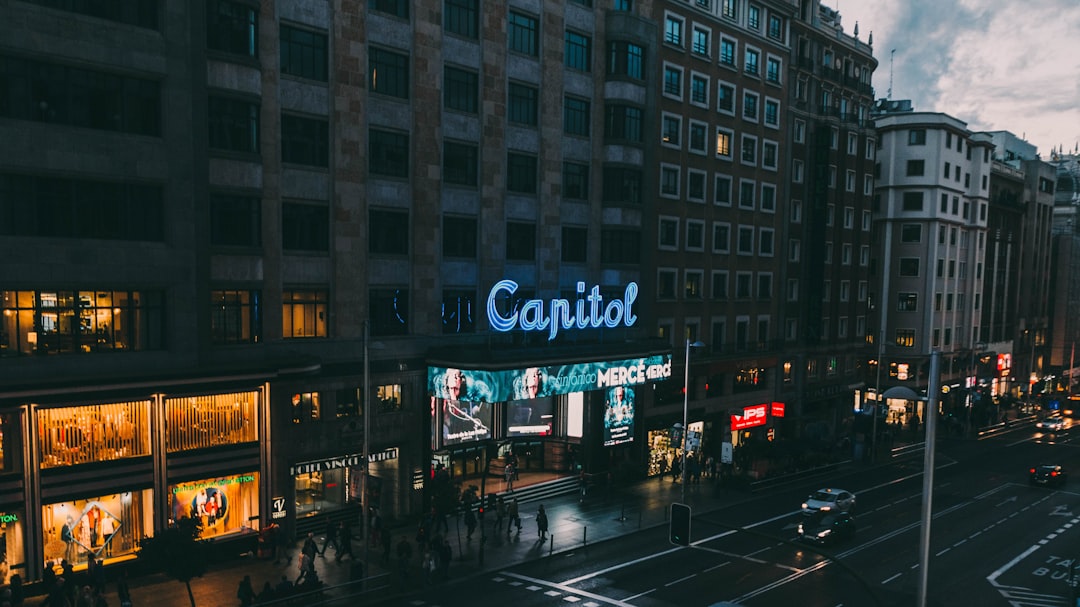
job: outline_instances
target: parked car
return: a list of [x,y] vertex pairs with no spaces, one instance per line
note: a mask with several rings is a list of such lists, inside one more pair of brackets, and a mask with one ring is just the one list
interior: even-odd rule
[[834,488],[821,488],[812,493],[802,504],[802,513],[808,515],[819,511],[830,512],[828,511],[850,512],[854,511],[856,500],[855,494],[845,490]]
[[1064,419],[1058,416],[1052,416],[1042,419],[1036,423],[1036,428],[1053,432],[1054,432],[1063,430],[1065,426]]
[[827,544],[853,537],[856,527],[854,516],[846,512],[830,512],[822,511],[804,518],[798,526],[798,535],[801,540],[819,544]]
[[1066,482],[1067,478],[1067,473],[1061,465],[1042,464],[1030,468],[1029,473],[1029,482],[1033,485],[1060,486]]

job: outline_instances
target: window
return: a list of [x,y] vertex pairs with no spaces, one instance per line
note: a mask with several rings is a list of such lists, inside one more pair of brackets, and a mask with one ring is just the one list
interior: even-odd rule
[[774,14],[770,14],[768,21],[767,37],[783,42],[784,38],[784,34],[783,21],[781,17]]
[[564,100],[564,132],[569,135],[574,135],[588,137],[589,133],[590,104],[588,100],[571,97],[566,97]]
[[790,278],[787,282],[787,291],[786,300],[789,302],[797,302],[799,299],[799,279],[795,278]]
[[918,191],[914,192],[903,192],[902,205],[902,211],[922,211],[924,203],[923,196],[923,192]]
[[713,271],[711,278],[711,294],[713,299],[720,300],[727,300],[729,296],[728,282],[729,284],[729,275],[727,271]]
[[707,140],[708,124],[691,120],[689,126],[688,149],[693,152],[703,155],[707,154]]
[[369,87],[372,92],[404,99],[409,98],[409,78],[408,59],[407,55],[375,47],[371,47],[369,51]]
[[575,32],[567,30],[565,33],[565,65],[569,68],[585,72],[591,71],[591,38],[585,35]]
[[789,247],[788,260],[791,262],[797,262],[800,260],[801,252],[801,241],[797,239],[789,239]]
[[443,95],[443,103],[445,108],[473,114],[478,113],[478,102],[479,80],[477,72],[448,66],[444,70]]
[[282,302],[283,338],[328,337],[327,326],[328,292],[324,289],[285,289],[282,294]]
[[225,0],[209,0],[207,7],[207,28],[206,33],[208,49],[252,58],[257,57],[258,25],[258,11],[253,7],[242,3]]
[[732,160],[732,138],[733,134],[730,130],[721,128],[718,127],[716,135],[716,155],[727,160]]
[[221,246],[256,247],[261,245],[261,202],[258,196],[215,193],[211,193],[209,201],[210,207],[210,239],[212,245]]
[[849,192],[854,192],[856,188],[856,172],[853,170],[847,170],[845,174],[845,190]]
[[925,145],[926,141],[926,129],[913,129],[909,131],[908,145]]
[[733,20],[737,19],[737,4],[738,0],[720,0],[722,16]]
[[922,241],[922,224],[903,224],[901,227],[901,242],[910,243],[917,243]]
[[731,228],[730,224],[722,222],[713,222],[713,241],[712,252],[725,254],[730,253],[730,246]]
[[641,258],[640,249],[642,236],[638,230],[619,228],[604,228],[601,234],[601,263],[622,264],[638,264]]
[[682,47],[683,43],[683,36],[684,20],[679,17],[671,15],[666,15],[665,22],[664,43],[672,45]]
[[663,144],[669,146],[678,148],[680,146],[681,120],[681,116],[669,114],[663,114],[661,123],[662,129],[661,139]]
[[447,32],[474,39],[478,37],[478,0],[444,0],[444,28]]
[[293,251],[325,252],[329,251],[329,209],[327,203],[297,202],[284,202],[282,206],[282,246],[285,251]]
[[759,273],[757,276],[757,298],[761,300],[767,300],[772,298],[772,291],[773,277],[771,273]]
[[747,23],[748,28],[755,31],[759,31],[761,26],[761,12],[760,7],[753,5],[748,6]]
[[755,206],[755,182],[748,180],[743,180],[740,182],[739,197],[739,208],[754,210]]
[[736,42],[731,39],[722,37],[720,41],[720,55],[719,59],[721,64],[730,67],[735,67],[735,60]]
[[640,142],[642,137],[642,112],[640,108],[617,104],[610,104],[605,107],[605,138],[611,140],[623,140],[633,142]]
[[394,336],[407,335],[409,331],[409,294],[407,289],[390,287],[369,289],[369,315],[370,331],[372,336]]
[[533,155],[509,152],[507,156],[507,190],[511,192],[533,194],[537,193],[537,157]]
[[213,149],[255,154],[259,153],[259,104],[252,102],[224,97],[210,96],[208,100],[208,146]]
[[407,0],[369,0],[369,4],[370,8],[376,11],[384,13],[403,19],[409,18],[409,6],[410,2]]
[[281,136],[282,162],[319,167],[329,167],[329,126],[327,120],[300,117],[282,113],[281,120]]
[[764,107],[764,124],[774,128],[779,127],[779,102],[771,99],[766,99]]
[[442,250],[445,257],[475,259],[477,254],[478,230],[476,217],[444,216],[442,226],[443,245]]
[[372,128],[369,132],[369,172],[373,174],[395,177],[408,177],[409,149],[409,139],[407,134]]
[[769,83],[780,84],[781,80],[781,63],[780,59],[772,56],[768,56],[766,62],[766,79]]
[[731,192],[732,188],[732,179],[730,176],[717,174],[714,180],[714,203],[718,205],[727,206],[731,206],[732,202]]
[[763,183],[761,187],[759,207],[761,211],[770,213],[775,212],[776,206],[776,185],[768,184]]
[[718,101],[717,106],[717,111],[723,113],[734,115],[735,111],[735,86],[724,83],[718,83],[717,96]]
[[757,138],[750,135],[743,135],[741,143],[741,160],[743,164],[755,165],[757,162]]
[[757,122],[758,118],[758,103],[759,97],[756,93],[748,92],[744,92],[743,107],[743,118],[752,122]]
[[517,222],[509,221],[506,228],[506,259],[513,261],[532,261],[536,259],[536,224],[529,222]]
[[753,255],[754,251],[753,241],[754,237],[754,228],[751,226],[738,226],[738,233],[737,252],[741,255]]
[[690,83],[690,102],[701,107],[708,107],[708,98],[709,82],[708,77],[696,73],[692,73]]
[[704,276],[702,270],[685,270],[684,275],[684,299],[691,300],[701,299],[704,295],[703,290],[703,286]]
[[848,243],[842,244],[841,263],[844,265],[851,265],[853,252],[852,244]]
[[792,166],[792,181],[795,183],[802,183],[804,174],[804,165],[803,161],[798,159],[794,159]]
[[676,66],[664,64],[664,86],[663,91],[665,95],[681,99],[682,95],[682,69]]
[[751,272],[737,272],[735,279],[736,280],[735,297],[739,299],[748,299],[752,297],[752,290],[753,276]]
[[687,200],[694,202],[704,202],[705,196],[705,186],[706,172],[687,168],[688,179],[687,194],[686,193]]
[[744,72],[748,74],[756,76],[759,75],[759,62],[760,52],[755,49],[748,49],[745,50],[744,57]]
[[538,31],[539,27],[537,19],[511,10],[508,17],[508,31],[509,49],[514,52],[525,54],[534,57],[538,55],[539,47]]
[[621,12],[628,12],[632,11],[632,0],[614,0],[613,6],[613,10]]
[[[442,330],[443,334],[455,334],[476,333],[476,322],[475,315],[477,308],[476,295],[473,289],[444,289],[442,293],[441,312]],[[384,388],[396,388],[395,392],[397,398],[391,400],[388,404],[383,398],[379,398],[381,410],[399,410],[401,405],[399,384],[390,386],[380,386],[380,391]]]
[[899,275],[905,277],[918,277],[920,272],[920,258],[902,257],[899,261]]
[[679,194],[680,171],[679,167],[670,165],[662,165],[660,177],[660,195],[669,198],[677,198]]
[[408,212],[395,210],[373,208],[369,210],[369,223],[368,230],[369,252],[375,255],[407,255],[409,251],[409,219]]
[[896,329],[895,334],[895,345],[897,346],[910,348],[915,346],[915,329]]
[[704,232],[705,226],[703,221],[697,220],[686,220],[686,235],[685,246],[688,251],[704,251]]
[[758,236],[759,242],[759,255],[767,257],[772,257],[775,253],[775,231],[771,228],[760,228]]
[[609,44],[609,56],[607,72],[608,76],[625,76],[637,80],[643,80],[644,49],[639,45],[623,41],[614,41]]
[[775,142],[766,141],[762,143],[762,167],[767,169],[776,170],[777,168],[778,146]]
[[613,203],[637,205],[641,203],[641,187],[642,177],[640,169],[614,166],[605,166],[603,170],[603,202],[608,203]]
[[675,299],[676,295],[677,271],[668,269],[658,269],[657,290],[658,297],[662,299]]
[[210,322],[211,328],[211,342],[216,345],[243,344],[250,344],[262,341],[261,326],[262,313],[261,306],[261,292],[257,290],[212,290]]
[[538,106],[538,93],[537,88],[518,83],[510,82],[508,86],[508,101],[507,116],[510,123],[532,126],[537,126]]
[[568,162],[563,162],[563,194],[564,198],[574,200],[587,200],[589,196],[589,165],[584,163]]
[[444,145],[443,158],[443,183],[476,187],[477,183],[478,163],[478,150],[477,145],[445,141]]
[[710,30],[695,26],[693,30],[693,35],[691,47],[691,52],[702,57],[709,57],[710,53]]
[[323,82],[328,81],[328,61],[327,38],[326,34],[315,32],[284,24],[280,25],[280,53],[281,73],[302,78]]
[[799,119],[794,120],[793,133],[794,143],[805,143],[805,121]]
[[561,261],[565,263],[586,263],[587,259],[588,239],[587,238],[588,232],[586,227],[562,226],[561,253]]

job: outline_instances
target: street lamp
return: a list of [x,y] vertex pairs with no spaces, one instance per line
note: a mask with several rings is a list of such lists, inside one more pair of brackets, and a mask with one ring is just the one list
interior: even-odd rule
[[687,463],[688,427],[688,407],[689,385],[689,364],[691,348],[697,348],[704,347],[704,343],[700,341],[691,342],[688,338],[686,341],[684,375],[684,398],[681,448],[682,446],[681,493],[681,502],[685,504],[685,498],[688,462]]

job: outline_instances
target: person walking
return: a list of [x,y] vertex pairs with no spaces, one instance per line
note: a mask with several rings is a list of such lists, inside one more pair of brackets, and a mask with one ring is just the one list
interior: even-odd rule
[[507,508],[505,500],[502,496],[498,496],[496,502],[495,513],[496,515],[493,529],[497,531],[501,529],[501,525],[505,518],[507,513]]
[[513,482],[515,478],[515,472],[513,464],[508,462],[504,469],[504,477],[508,493],[513,491]]
[[464,505],[465,513],[464,517],[467,528],[467,535],[466,537],[467,541],[471,541],[472,536],[477,526],[477,519],[474,513],[472,503]]
[[335,561],[340,563],[344,556],[348,556],[351,560],[355,561],[352,550],[352,539],[350,527],[343,521],[339,523],[336,534],[337,543]]
[[314,559],[315,555],[318,554],[318,547],[313,537],[313,533],[309,532],[305,539],[301,549],[301,554],[309,556],[309,558]]
[[508,507],[508,512],[507,510],[508,517],[507,536],[509,537],[512,528],[516,525],[518,533],[520,533],[521,527],[521,522],[519,514],[519,508],[517,498],[513,498]]
[[239,599],[241,607],[247,607],[253,605],[256,597],[256,594],[253,588],[250,575],[245,575],[239,584],[237,592],[237,598]]
[[540,504],[536,516],[538,535],[541,540],[546,539],[548,528],[548,518],[543,504]]
[[336,552],[340,551],[340,546],[336,537],[338,528],[338,524],[330,520],[328,520],[325,532],[325,538],[324,545],[318,555],[325,557],[325,553],[328,547],[333,544]]

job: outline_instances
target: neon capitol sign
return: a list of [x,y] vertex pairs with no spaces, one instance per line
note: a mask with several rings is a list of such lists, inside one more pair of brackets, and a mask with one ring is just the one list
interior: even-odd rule
[[497,301],[501,295],[511,296],[518,290],[518,284],[512,280],[502,280],[495,284],[489,292],[487,300],[487,316],[493,329],[500,332],[508,332],[518,328],[527,331],[548,331],[549,341],[554,339],[560,329],[565,330],[606,327],[614,328],[622,324],[628,327],[633,325],[637,318],[632,312],[632,306],[638,294],[638,285],[633,281],[627,285],[622,299],[614,299],[605,304],[599,285],[594,285],[586,296],[585,282],[578,281],[576,289],[578,297],[573,305],[568,299],[559,298],[548,301],[537,299],[526,300],[519,310],[513,310],[506,317],[498,311]]

